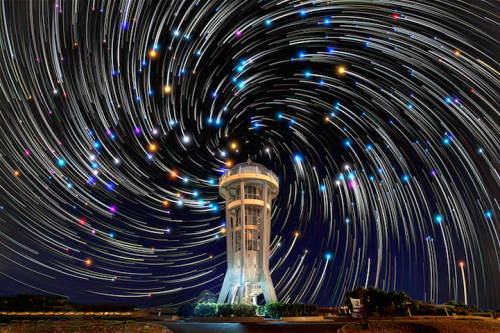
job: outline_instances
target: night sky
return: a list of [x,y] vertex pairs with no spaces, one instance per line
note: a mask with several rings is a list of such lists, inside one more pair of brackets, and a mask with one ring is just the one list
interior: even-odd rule
[[79,302],[124,302],[147,306],[170,305],[195,298],[204,288],[219,293],[226,269],[224,200],[218,194],[219,177],[233,165],[251,159],[274,171],[280,180],[280,191],[272,210],[270,269],[279,301],[335,306],[342,304],[344,292],[362,285],[407,292],[413,299],[443,303],[449,300],[465,302],[464,283],[468,304],[495,310],[500,307],[500,5],[495,1],[207,1],[7,1],[0,3],[0,111],[1,121],[0,208],[0,293],[4,295],[24,292],[65,296]]

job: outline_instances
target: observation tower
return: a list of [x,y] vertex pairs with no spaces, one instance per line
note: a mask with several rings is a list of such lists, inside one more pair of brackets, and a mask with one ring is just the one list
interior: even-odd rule
[[219,193],[225,199],[227,256],[228,267],[217,303],[232,303],[257,304],[257,297],[263,293],[266,302],[277,302],[277,298],[269,271],[269,255],[272,200],[276,197],[279,191],[278,179],[274,173],[258,163],[252,163],[249,157],[247,162],[236,165],[222,175],[219,180]]

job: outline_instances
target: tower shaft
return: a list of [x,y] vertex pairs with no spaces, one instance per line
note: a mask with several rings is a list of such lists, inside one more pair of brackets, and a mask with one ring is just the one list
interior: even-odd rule
[[249,162],[237,165],[220,177],[219,188],[220,193],[226,200],[226,230],[227,260],[228,266],[218,302],[241,303],[247,303],[256,302],[259,295],[263,294],[266,302],[276,302],[277,299],[269,270],[269,256],[271,217],[272,199],[278,194],[279,188],[277,177],[261,165]]

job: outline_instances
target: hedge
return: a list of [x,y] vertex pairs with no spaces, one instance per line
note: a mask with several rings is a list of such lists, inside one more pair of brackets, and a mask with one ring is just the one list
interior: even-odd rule
[[184,302],[186,303],[182,303],[178,308],[177,313],[178,316],[182,316],[186,318],[188,318],[194,315],[194,311],[196,306],[196,304],[192,304],[188,302]]
[[198,303],[195,308],[194,311],[195,316],[200,317],[214,317],[217,315],[218,311],[218,307],[217,303]]
[[224,303],[222,304],[218,304],[218,309],[217,316],[220,317],[231,317],[235,315],[234,308],[233,310],[233,305],[228,303]]
[[256,317],[259,307],[255,305],[251,304],[233,304],[225,303],[221,304],[213,303],[195,303],[191,304],[187,302],[180,305],[177,312],[177,315],[186,317],[187,318],[192,316],[205,317]]
[[313,304],[309,304],[285,303],[273,302],[275,303],[268,303],[265,305],[264,310],[266,317],[275,318],[288,317],[311,316],[318,316],[318,310],[317,305]]
[[177,312],[178,316],[183,316],[187,318],[192,316],[203,317],[255,317],[259,315],[264,315],[271,318],[310,316],[318,316],[318,310],[317,305],[311,304],[293,304],[274,302],[276,303],[268,303],[264,306],[258,306],[251,304],[233,304],[225,303],[221,304],[213,303],[192,303],[187,302],[180,305]]
[[251,304],[232,304],[232,305],[234,312],[234,316],[237,317],[255,317],[257,316],[257,312],[258,306]]

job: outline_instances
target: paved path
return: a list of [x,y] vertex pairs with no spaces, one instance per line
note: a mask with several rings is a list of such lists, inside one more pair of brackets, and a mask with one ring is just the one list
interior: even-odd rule
[[262,323],[214,323],[162,322],[156,321],[153,323],[165,326],[175,333],[231,333],[264,333],[271,332],[294,333],[300,333],[313,332],[317,333],[326,332],[335,332],[346,323],[339,322],[317,323],[292,323],[284,322]]

